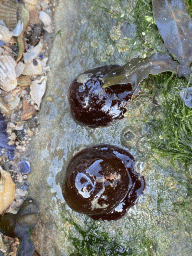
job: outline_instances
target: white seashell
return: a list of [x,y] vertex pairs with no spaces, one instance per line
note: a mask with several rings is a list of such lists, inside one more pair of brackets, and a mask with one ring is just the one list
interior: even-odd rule
[[39,13],[39,17],[40,19],[43,23],[45,27],[51,25],[51,19],[49,15],[44,11],[40,11]]
[[49,33],[52,33],[53,29],[52,28],[51,21],[52,23],[50,16],[44,11],[40,11],[39,13],[39,17],[41,21],[42,21],[44,25],[44,29]]
[[42,76],[40,80],[36,80],[32,82],[32,86],[31,84],[30,88],[31,89],[30,94],[32,99],[37,105],[38,109],[39,109],[42,99],[43,95],[44,96],[46,88],[46,84],[47,78],[46,76]]
[[33,61],[33,59],[35,59],[39,55],[43,48],[43,39],[41,39],[37,45],[33,48],[32,49],[31,51],[23,54],[24,60],[25,63],[29,63]]
[[25,64],[24,63],[20,61],[17,65],[15,69],[16,75],[16,77],[19,77],[22,73],[25,67]]
[[16,64],[15,60],[9,55],[3,55],[1,56],[0,57],[0,86],[3,90],[7,91],[11,91],[12,90],[17,86],[17,82],[15,70]]
[[23,22],[22,24],[20,20],[19,20],[15,28],[12,32],[13,36],[17,36],[16,37],[20,35],[23,29]]
[[48,58],[46,57],[41,60],[41,64],[43,69],[43,73],[47,73],[45,72],[50,71],[50,67],[45,65],[47,65]]
[[0,40],[4,42],[4,43],[8,43],[11,39],[13,35],[12,32],[10,32],[8,28],[6,26],[2,25],[0,25],[0,35],[1,39]]
[[[41,61],[37,59],[38,60],[34,59],[33,62],[32,62],[25,64],[25,67],[22,73],[22,75],[26,75],[30,76],[41,75],[43,73],[42,64],[41,66]],[[35,62],[35,66],[34,64]]]
[[4,42],[4,43],[8,43],[14,35],[15,36],[19,36],[21,33],[23,29],[23,23],[22,25],[20,21],[19,20],[15,28],[12,32],[5,26],[6,25],[2,23],[5,23],[1,21],[0,24],[0,40]]
[[17,95],[16,94],[13,100],[9,102],[10,110],[16,109],[20,102],[20,97]]

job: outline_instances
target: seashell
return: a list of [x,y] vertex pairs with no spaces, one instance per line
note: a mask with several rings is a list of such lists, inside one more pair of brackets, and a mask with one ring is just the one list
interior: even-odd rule
[[37,75],[41,75],[43,73],[42,64],[41,66],[41,61],[37,59],[38,60],[34,59],[33,60],[33,61],[29,63],[26,64],[24,69],[22,73],[22,75],[33,76]]
[[0,97],[0,112],[1,112],[5,114],[10,114],[10,109],[8,105],[5,101],[3,97]]
[[25,87],[27,87],[31,85],[31,81],[30,76],[21,76],[17,78],[17,80],[18,86]]
[[116,146],[104,144],[85,149],[76,154],[71,160],[67,168],[66,175],[62,187],[62,193],[67,204],[75,211],[86,214],[96,220],[101,218],[103,220],[116,220],[123,216],[129,208],[135,204],[137,199],[143,192],[145,188],[145,178],[134,171],[134,158],[129,152]]
[[20,20],[19,20],[15,28],[12,32],[13,36],[14,36],[18,37],[21,33],[23,29],[23,25]]
[[46,88],[46,84],[47,78],[46,76],[42,76],[40,80],[36,80],[32,82],[32,86],[31,84],[30,88],[31,89],[30,94],[32,99],[37,105],[38,109],[39,109],[42,99],[43,95],[44,96]]
[[9,55],[3,55],[1,56],[0,57],[0,86],[3,90],[7,91],[7,92],[12,90],[17,86],[17,82],[15,70],[16,64],[15,60]]
[[4,43],[8,43],[11,39],[13,35],[11,31],[9,31],[9,29],[5,26],[1,24],[0,27],[0,40],[4,42]]
[[25,0],[25,5],[28,11],[29,11],[33,10],[38,9],[39,0]]
[[69,90],[69,101],[72,114],[75,119],[81,123],[90,127],[106,126],[116,120],[123,118],[126,111],[127,111],[126,107],[131,98],[133,94],[132,84],[113,85],[109,88],[101,88],[104,83],[102,79],[106,73],[119,66],[117,65],[112,65],[110,66],[105,66],[93,69],[83,73],[78,76],[71,84]]
[[18,62],[16,68],[15,67],[16,77],[19,77],[22,73],[25,67],[25,64],[22,62]]
[[42,21],[44,25],[44,29],[49,33],[52,33],[53,31],[51,23],[52,23],[51,18],[45,11],[40,11],[39,13],[39,17],[41,21]]
[[15,197],[15,184],[12,179],[10,174],[9,173],[5,171],[0,167],[0,214],[3,214],[12,203]]
[[23,161],[19,163],[20,172],[23,174],[27,174],[31,172],[30,165],[28,161]]
[[21,115],[21,120],[24,121],[25,121],[31,118],[36,112],[36,110],[34,106],[33,106],[29,103],[28,103],[26,99],[23,99],[23,109]]
[[20,97],[17,95],[16,94],[13,100],[9,102],[10,110],[16,109],[19,105],[20,101]]
[[3,2],[0,2],[0,20],[3,20],[7,28],[10,28],[8,29],[13,30],[15,27],[18,21],[18,14],[19,10],[18,7],[19,7],[15,0],[7,0]]
[[21,33],[23,29],[23,26],[19,20],[14,30],[11,32],[5,25],[1,24],[0,25],[0,40],[4,42],[4,43],[8,43],[14,35],[15,36],[19,36]]
[[43,39],[41,39],[37,45],[29,52],[23,54],[24,60],[25,63],[29,63],[33,61],[33,59],[37,58],[41,51],[42,51],[43,47]]

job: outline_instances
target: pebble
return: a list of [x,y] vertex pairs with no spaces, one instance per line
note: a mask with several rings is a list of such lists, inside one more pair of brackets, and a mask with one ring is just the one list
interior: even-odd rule
[[23,161],[19,163],[20,172],[23,174],[27,174],[31,172],[30,165],[28,161]]
[[24,191],[28,189],[29,187],[29,183],[27,181],[23,181],[23,183],[21,187],[22,190]]

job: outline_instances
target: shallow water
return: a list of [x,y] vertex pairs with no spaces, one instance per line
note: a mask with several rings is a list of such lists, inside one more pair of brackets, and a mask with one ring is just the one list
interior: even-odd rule
[[[133,154],[136,160],[136,170],[146,177],[146,192],[121,220],[108,222],[97,222],[98,233],[106,230],[110,238],[116,238],[118,242],[127,251],[125,255],[174,255],[190,255],[192,247],[190,216],[188,207],[178,210],[174,203],[183,202],[188,192],[185,186],[185,177],[177,175],[169,161],[159,162],[151,154],[145,139],[150,133],[142,121],[144,116],[153,114],[153,107],[152,100],[147,93],[143,93],[129,108],[127,115],[124,119],[116,122],[109,127],[92,129],[78,124],[72,119],[67,97],[68,89],[71,81],[81,73],[92,68],[108,64],[124,64],[130,59],[143,54],[136,49],[128,51],[129,43],[120,49],[120,40],[126,38],[139,44],[139,40],[136,36],[136,29],[134,24],[130,21],[123,24],[120,30],[121,34],[120,39],[116,36],[116,40],[112,40],[112,28],[117,25],[117,19],[110,16],[105,10],[98,7],[95,1],[85,1],[81,3],[74,0],[66,1],[60,0],[56,6],[54,18],[56,35],[50,55],[49,65],[51,69],[48,75],[48,88],[39,114],[40,124],[38,134],[33,140],[26,156],[31,165],[32,171],[28,179],[30,183],[30,195],[39,201],[41,213],[41,220],[34,233],[33,238],[39,255],[69,255],[74,249],[69,238],[69,234],[80,237],[74,226],[66,219],[71,218],[85,230],[93,223],[90,218],[72,211],[65,203],[61,192],[61,188],[67,165],[73,155],[88,146],[105,143],[116,145],[128,150]],[[122,1],[124,8],[117,9],[123,12],[126,6],[135,1]],[[115,1],[108,1],[106,8],[116,6]],[[50,95],[53,99],[52,103],[48,100]]]

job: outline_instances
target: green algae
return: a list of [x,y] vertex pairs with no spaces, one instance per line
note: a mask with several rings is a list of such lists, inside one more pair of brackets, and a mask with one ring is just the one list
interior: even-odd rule
[[192,109],[186,107],[180,96],[180,90],[189,86],[188,82],[184,79],[178,78],[173,75],[167,73],[153,78],[153,79],[148,81],[149,84],[153,84],[153,88],[158,89],[158,97],[159,101],[158,110],[156,114],[152,119],[148,121],[152,129],[152,136],[149,141],[151,145],[152,149],[159,152],[161,156],[171,156],[173,160],[177,160],[184,164],[185,166],[189,166],[192,162]]
[[[99,255],[104,256],[110,255],[117,256],[126,256],[130,255],[134,256],[138,255],[139,250],[143,250],[142,255],[155,255],[157,247],[157,241],[151,239],[147,234],[147,230],[144,228],[141,233],[142,234],[139,240],[139,249],[134,245],[133,241],[129,243],[128,241],[122,244],[121,240],[122,232],[118,232],[114,238],[109,236],[108,232],[100,230],[101,223],[98,221],[91,221],[86,223],[86,227],[84,229],[71,218],[69,219],[65,218],[63,219],[71,224],[75,229],[80,236],[74,235],[73,231],[69,232],[69,239],[74,247],[73,250],[69,249],[70,256],[95,256]],[[136,236],[135,241],[139,239]]]
[[[74,237],[72,233],[70,233],[69,238],[71,241],[75,249],[75,253],[72,254],[75,255],[80,255],[84,256],[95,255],[104,255],[102,256],[109,255],[115,255],[113,256],[122,255],[131,255],[130,249],[129,252],[123,246],[118,243],[117,238],[115,239],[110,238],[107,232],[103,232],[99,231],[99,225],[94,221],[92,222],[88,225],[86,225],[86,230],[83,230],[76,222],[71,219],[66,220],[68,221],[73,225],[77,232],[81,235],[81,239],[76,237]],[[122,234],[118,234],[119,237]]]

